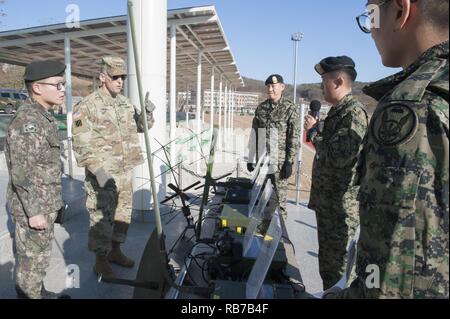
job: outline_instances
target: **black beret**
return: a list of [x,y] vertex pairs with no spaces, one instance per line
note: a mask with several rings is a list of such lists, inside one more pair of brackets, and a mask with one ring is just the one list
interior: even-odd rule
[[266,87],[268,85],[275,84],[279,83],[284,84],[284,80],[282,76],[277,74],[272,74],[274,75],[269,76],[265,83]]
[[320,75],[323,75],[330,72],[338,71],[342,70],[347,71],[348,74],[355,80],[357,76],[357,73],[355,69],[355,63],[350,57],[346,56],[339,56],[337,57],[328,57],[319,62],[315,67],[316,72]]
[[43,61],[35,61],[30,63],[26,68],[24,76],[24,82],[32,82],[56,76],[59,76],[63,74],[66,68],[66,65],[57,61],[51,60],[47,60]]

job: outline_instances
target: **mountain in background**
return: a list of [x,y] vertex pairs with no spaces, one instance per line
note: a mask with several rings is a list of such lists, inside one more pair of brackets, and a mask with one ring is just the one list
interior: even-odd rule
[[[302,84],[297,86],[297,94],[298,98],[302,98],[307,104],[313,100],[318,100],[325,104],[328,102],[325,102],[320,83],[313,83],[311,84]],[[362,92],[362,88],[370,83],[360,82],[355,82],[353,93],[356,98],[364,104],[367,108],[368,113],[372,114],[376,107],[377,103],[374,99],[366,95]],[[266,89],[264,81],[257,80],[249,78],[243,77],[245,85],[245,88],[239,88],[238,91],[245,92],[257,92],[261,97],[261,101],[265,100],[267,97]],[[284,95],[292,100],[293,96],[294,86],[289,84],[288,84]]]

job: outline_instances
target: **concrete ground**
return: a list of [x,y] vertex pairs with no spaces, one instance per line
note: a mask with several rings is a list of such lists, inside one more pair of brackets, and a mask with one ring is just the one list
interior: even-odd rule
[[[87,248],[87,237],[89,226],[89,218],[85,206],[82,171],[77,169],[75,179],[63,178],[63,197],[69,205],[64,226],[56,225],[51,264],[45,282],[46,288],[52,291],[69,293],[73,298],[84,299],[130,299],[133,294],[133,288],[129,287],[100,283],[92,270],[95,257]],[[321,290],[322,283],[318,271],[318,247],[315,214],[305,206],[309,196],[309,172],[314,154],[312,150],[305,150],[303,154],[305,165],[302,180],[301,205],[295,206],[295,192],[289,192],[288,212],[289,216],[286,224],[289,236],[295,248],[295,255],[303,281],[308,292],[315,293]],[[6,208],[6,188],[8,181],[8,177],[2,152],[0,154],[0,299],[6,299],[15,298],[14,279],[14,268],[15,264],[12,235],[15,229]],[[139,264],[140,259],[148,239],[155,227],[151,213],[134,213],[127,240],[123,250]],[[179,212],[172,212],[166,207],[162,207],[164,229],[166,236],[166,246],[169,250],[182,232],[186,224],[185,217]],[[215,166],[214,177],[232,171],[236,177],[236,162],[232,165],[218,162]],[[120,278],[135,279],[138,267],[131,269],[125,269],[113,266]],[[184,172],[183,177],[183,183],[184,187],[198,181],[196,177]],[[173,256],[175,268],[181,266],[182,259]],[[245,165],[240,166],[239,176],[245,176],[246,172]],[[237,121],[238,125],[248,125],[248,121],[242,118]],[[198,206],[193,205],[193,216]],[[191,196],[200,195],[201,189]],[[290,185],[295,188],[294,179]],[[66,288],[74,285],[78,288]],[[193,166],[188,168],[193,170]]]

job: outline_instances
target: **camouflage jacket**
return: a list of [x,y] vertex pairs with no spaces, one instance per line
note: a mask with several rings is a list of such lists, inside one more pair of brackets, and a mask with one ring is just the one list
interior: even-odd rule
[[[115,174],[120,174],[130,171],[138,165],[142,164],[144,160],[137,133],[141,133],[142,129],[139,121],[140,119],[131,103],[125,96],[118,95],[115,99],[99,90],[97,90],[74,107],[73,124],[73,146],[79,167],[84,167],[94,175],[101,168],[108,172]],[[152,127],[154,121],[152,116],[148,116],[149,127]]]
[[[268,99],[257,107],[252,125],[253,133],[256,133],[256,145],[250,145],[251,150],[253,146],[260,145],[264,140],[266,149],[271,158],[271,163],[276,166],[275,170],[280,171],[285,161],[286,162],[294,163],[299,145],[300,139],[300,116],[298,108],[289,100],[282,98],[276,105]],[[265,136],[260,137],[265,131]]]
[[61,190],[62,167],[61,158],[61,147],[56,121],[53,116],[38,104],[22,106],[12,120],[8,128],[5,147],[5,153],[10,179],[7,192],[7,200],[12,212],[13,218],[18,222],[28,223],[28,218],[39,215],[47,215],[57,212],[63,205]]
[[[316,155],[314,161],[312,173],[312,182],[311,195],[309,207],[314,210],[325,200],[328,200],[336,194],[336,198],[342,199],[343,195],[350,187],[353,183],[352,180],[355,175],[357,160],[362,148],[362,142],[367,131],[368,121],[367,113],[364,109],[363,105],[350,94],[342,99],[336,106],[332,107],[327,117],[324,122],[323,130],[313,138],[312,142],[316,148]],[[351,191],[356,191],[353,187]]]
[[[361,226],[361,235],[358,248],[357,269],[359,280],[359,296],[374,298],[426,298],[449,297],[449,120],[449,50],[448,41],[430,49],[421,56],[418,61],[402,72],[373,84],[365,89],[365,93],[377,99],[379,103],[370,124],[362,155],[360,196],[361,208],[360,214]],[[380,276],[379,289],[368,289],[365,283],[375,278],[369,269],[374,265],[378,267]],[[352,297],[353,290],[344,291],[344,296]]]

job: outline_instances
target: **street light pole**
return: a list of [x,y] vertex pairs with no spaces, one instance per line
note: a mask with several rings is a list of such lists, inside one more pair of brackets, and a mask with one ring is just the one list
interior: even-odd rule
[[304,35],[304,34],[300,32],[292,35],[291,40],[294,41],[295,54],[294,65],[294,97],[293,101],[295,105],[296,104],[297,98],[297,72],[298,48],[298,43],[303,39]]
[[[300,190],[301,184],[301,179],[302,157],[302,148],[303,134],[303,130],[301,130],[300,143],[297,153],[298,154],[297,163],[296,187],[296,205],[299,205]],[[297,98],[297,72],[298,48],[298,44],[303,38],[305,34],[299,32],[292,35],[291,40],[294,41],[295,54],[294,69],[294,99],[293,101],[296,106]],[[300,127],[303,128],[303,119],[304,115],[303,108],[303,104],[301,107],[302,113],[301,111]]]

